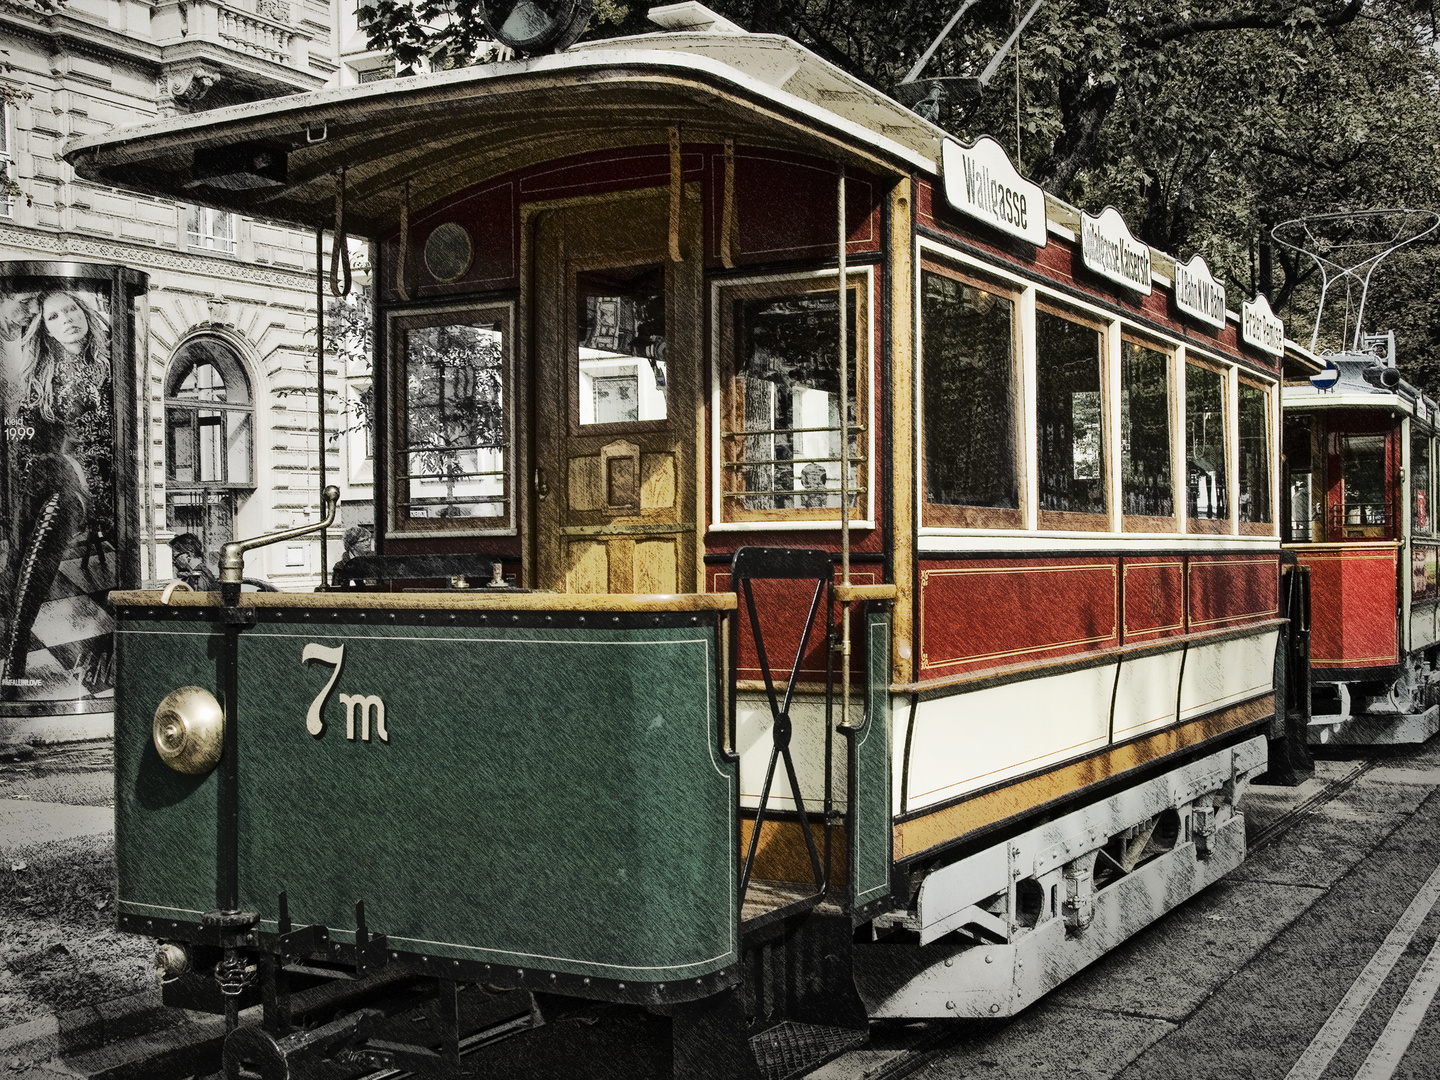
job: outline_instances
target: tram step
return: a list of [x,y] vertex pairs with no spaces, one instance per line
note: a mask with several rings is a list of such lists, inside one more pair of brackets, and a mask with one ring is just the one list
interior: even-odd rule
[[845,1028],[785,1021],[750,1038],[751,1050],[765,1080],[789,1080],[802,1075],[842,1054],[865,1045],[869,1041],[867,1032]]

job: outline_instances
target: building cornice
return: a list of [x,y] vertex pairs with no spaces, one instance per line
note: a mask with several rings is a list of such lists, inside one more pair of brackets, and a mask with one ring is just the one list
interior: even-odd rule
[[160,70],[162,59],[161,49],[147,38],[119,32],[103,25],[63,13],[44,18],[31,18],[7,10],[0,12],[0,28],[3,32],[44,44],[52,51],[63,49],[113,62],[122,62],[145,70],[153,76]]
[[293,271],[212,257],[205,257],[143,245],[0,224],[0,244],[48,256],[82,258],[109,262],[147,270],[159,270],[289,289],[307,289],[312,287],[313,275],[305,271]]

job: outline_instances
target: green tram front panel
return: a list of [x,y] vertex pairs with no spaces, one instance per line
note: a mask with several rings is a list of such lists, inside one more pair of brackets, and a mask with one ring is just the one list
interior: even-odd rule
[[[328,609],[312,601],[295,610],[265,610],[239,635],[239,842],[241,905],[261,914],[260,930],[275,931],[278,894],[285,891],[292,925],[322,924],[340,941],[354,940],[356,901],[364,900],[367,928],[402,951],[646,984],[698,978],[737,963],[737,767],[719,752],[715,611],[618,617],[608,612],[486,613]],[[219,768],[201,779],[176,773],[161,762],[150,738],[154,709],[167,692],[196,684],[221,697],[223,636],[218,607],[180,608],[121,608],[116,748],[121,912],[194,924],[217,903]]]

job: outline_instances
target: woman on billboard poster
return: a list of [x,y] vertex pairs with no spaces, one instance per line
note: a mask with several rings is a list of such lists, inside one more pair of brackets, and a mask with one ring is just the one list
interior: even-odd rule
[[[7,523],[6,586],[9,598],[9,625],[0,641],[0,701],[51,696],[44,690],[57,680],[79,684],[88,695],[110,689],[109,633],[66,641],[67,633],[47,633],[42,671],[30,671],[37,619],[48,602],[69,600],[109,586],[113,577],[111,531],[114,513],[113,399],[109,320],[103,312],[101,294],[68,284],[64,287],[13,293],[0,299],[0,344],[3,348],[5,449],[3,494]],[[53,613],[53,620],[74,622],[84,614],[72,603],[61,603]]]

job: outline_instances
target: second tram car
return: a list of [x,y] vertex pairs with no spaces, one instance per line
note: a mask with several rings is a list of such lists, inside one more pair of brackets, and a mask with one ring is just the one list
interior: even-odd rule
[[[683,4],[653,12],[662,32],[577,46],[561,54],[242,105],[81,139],[68,158],[87,178],[369,240],[376,269],[375,555],[338,567],[332,591],[239,594],[245,544],[229,545],[220,593],[119,592],[116,752],[120,926],[161,939],[168,1001],[228,1010],[262,1000],[263,1024],[235,1024],[225,1052],[231,1076],[388,1067],[453,1071],[469,1049],[539,1068],[553,1017],[626,1005],[662,1043],[651,1063],[666,1076],[774,1077],[863,1040],[868,1017],[1007,1017],[1243,860],[1242,796],[1284,734],[1285,652],[1277,463],[1283,345],[1266,318],[1238,318],[1199,257],[1183,263],[1135,241],[1116,212],[1085,216],[1022,179],[991,139],[967,146],[802,48]],[[429,1025],[406,1018],[429,995]]]
[[1363,336],[1365,350],[1323,358],[1329,369],[1318,385],[1296,379],[1284,386],[1285,545],[1309,571],[1312,618],[1310,644],[1313,692],[1310,742],[1422,742],[1440,730],[1436,662],[1440,649],[1440,593],[1436,570],[1440,541],[1433,519],[1433,458],[1436,435],[1436,403],[1403,378],[1396,364],[1394,334]]

